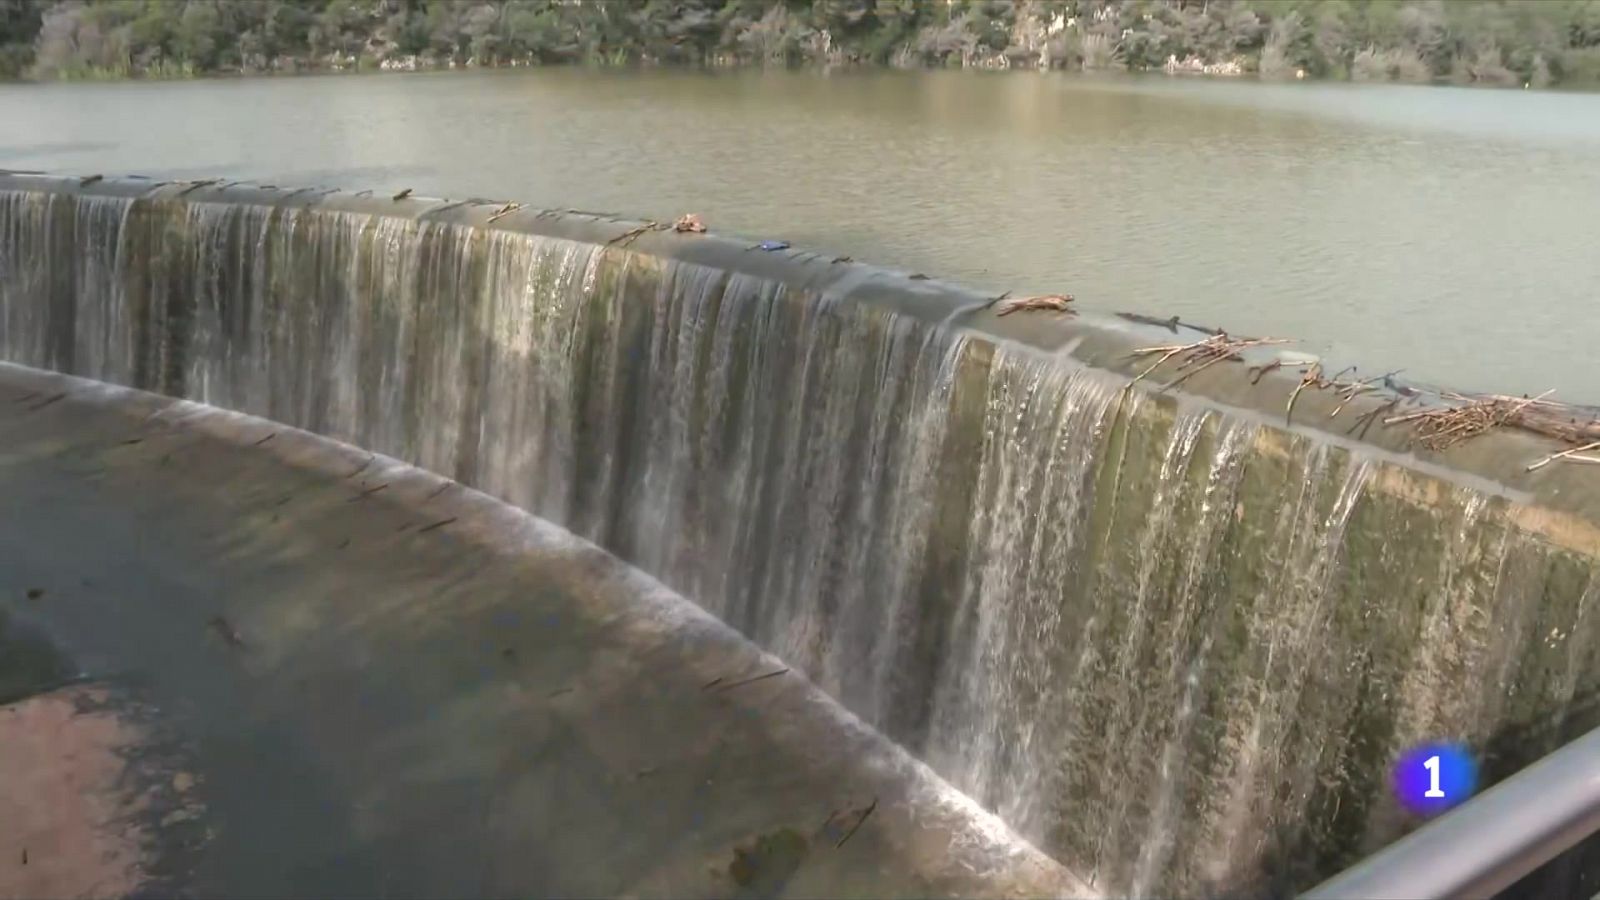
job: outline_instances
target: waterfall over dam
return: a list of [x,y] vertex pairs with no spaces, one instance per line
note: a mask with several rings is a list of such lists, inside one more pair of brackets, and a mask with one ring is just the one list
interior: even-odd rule
[[1283,410],[1300,376],[1278,371],[1251,383],[1240,366],[1215,366],[1170,392],[1155,377],[1133,384],[1130,348],[1175,341],[1166,330],[1092,316],[996,315],[983,295],[799,252],[770,253],[718,238],[647,231],[604,216],[218,185],[67,179],[0,174],[0,359],[191,399],[294,425],[428,468],[556,522],[642,568],[777,655],[1064,864],[1109,894],[1278,893],[1310,884],[1386,844],[1414,825],[1389,794],[1387,767],[1400,749],[1429,738],[1463,739],[1482,753],[1486,781],[1500,779],[1599,722],[1600,483],[1578,467],[1523,470],[1549,450],[1531,436],[1492,434],[1442,454],[1411,450],[1401,428],[1350,429],[1373,405],[1305,393],[1288,425]]

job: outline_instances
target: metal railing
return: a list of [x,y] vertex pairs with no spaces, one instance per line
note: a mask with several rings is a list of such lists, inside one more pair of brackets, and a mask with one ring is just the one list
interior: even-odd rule
[[1303,900],[1358,900],[1491,897],[1600,829],[1600,728],[1569,743],[1481,794],[1302,895]]

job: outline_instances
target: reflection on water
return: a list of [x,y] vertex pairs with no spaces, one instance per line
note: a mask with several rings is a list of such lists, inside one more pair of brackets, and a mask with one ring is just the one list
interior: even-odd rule
[[515,199],[661,218],[695,210],[717,230],[771,238],[985,286],[1071,291],[1089,306],[1173,313],[1247,333],[1299,336],[1314,350],[1433,381],[1595,400],[1600,365],[1584,326],[1600,285],[1591,209],[1600,192],[1600,96],[1559,93],[1138,79],[1103,80],[1031,73],[914,72],[630,72],[562,70],[0,87],[0,113],[11,132],[0,150],[5,165],[76,172],[142,171],[171,177],[214,176]]

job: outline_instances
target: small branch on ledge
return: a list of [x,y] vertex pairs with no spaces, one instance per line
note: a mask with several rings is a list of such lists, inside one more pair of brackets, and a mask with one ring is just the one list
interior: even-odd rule
[[626,246],[645,233],[654,230],[662,230],[668,227],[654,221],[649,221],[618,236],[606,242],[606,246]]
[[1359,427],[1359,438],[1364,439],[1373,423],[1395,408],[1403,401],[1403,397],[1397,396],[1358,417],[1346,434],[1354,434]]
[[[1595,441],[1583,445],[1549,455],[1527,466],[1525,471],[1532,472],[1544,467],[1554,461],[1575,457],[1575,455],[1600,448],[1600,441]],[[1589,457],[1577,457],[1581,461],[1599,461]]]
[[487,218],[487,223],[492,223],[505,216],[522,208],[522,205],[518,203],[507,203],[499,208]]
[[206,186],[215,184],[221,179],[203,179],[190,182],[185,188],[178,192],[177,196],[182,196]]
[[1162,318],[1138,313],[1118,312],[1116,316],[1128,321],[1165,328],[1175,334],[1180,327],[1211,335],[1220,335],[1224,333],[1224,329],[1185,322],[1177,315],[1166,318]]
[[1320,385],[1322,381],[1321,374],[1321,362],[1313,362],[1303,375],[1302,379],[1290,395],[1286,408],[1286,428],[1292,424],[1292,415],[1295,404],[1300,394],[1307,386]]
[[1213,335],[1191,343],[1164,345],[1140,348],[1131,352],[1132,357],[1162,354],[1155,362],[1135,376],[1130,385],[1138,382],[1175,357],[1180,358],[1178,369],[1181,374],[1163,386],[1162,391],[1176,386],[1217,363],[1225,361],[1243,361],[1240,351],[1248,348],[1289,343],[1288,339],[1262,338],[1232,338],[1224,333]]

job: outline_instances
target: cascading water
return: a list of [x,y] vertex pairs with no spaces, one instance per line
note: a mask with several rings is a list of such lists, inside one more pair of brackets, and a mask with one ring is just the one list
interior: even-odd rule
[[1127,384],[1127,379],[1056,356],[785,281],[581,241],[345,209],[0,191],[0,345],[4,358],[187,396],[309,428],[434,469],[509,500],[609,547],[760,641],[1069,865],[1114,893],[1250,892],[1304,886],[1408,828],[1382,783],[1394,749],[1423,737],[1456,736],[1490,748],[1489,773],[1512,771],[1595,717],[1574,707],[1600,685],[1592,558],[1516,526],[1513,500],[1429,479],[1382,458]]

